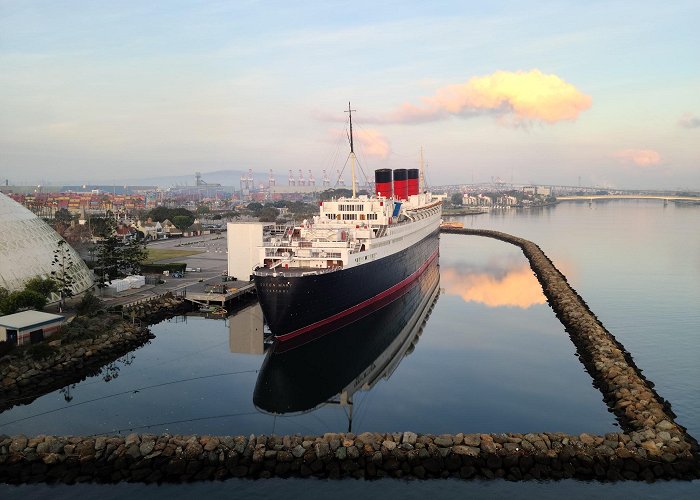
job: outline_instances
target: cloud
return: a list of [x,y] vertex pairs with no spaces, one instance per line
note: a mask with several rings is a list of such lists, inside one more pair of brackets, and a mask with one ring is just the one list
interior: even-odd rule
[[660,155],[657,151],[649,149],[626,149],[616,152],[614,155],[620,162],[626,165],[632,165],[645,168],[648,167],[653,167],[661,164],[662,159]]
[[540,285],[527,263],[507,270],[505,274],[500,276],[484,272],[476,273],[461,273],[456,268],[442,267],[441,272],[441,283],[448,294],[460,296],[465,302],[476,302],[491,307],[514,307],[526,309],[534,305],[547,303]]
[[686,113],[678,120],[678,125],[684,128],[692,129],[695,128],[700,128],[700,118],[697,117],[690,113]]
[[[389,141],[382,133],[375,129],[357,129],[353,128],[353,134],[355,145],[361,147],[357,152],[367,156],[383,159],[387,159],[391,153],[391,146]],[[348,132],[334,128],[331,132],[335,138],[341,137],[346,137]]]
[[439,88],[432,97],[423,97],[420,106],[405,102],[394,112],[379,121],[406,123],[418,123],[445,119],[451,116],[468,116],[488,113],[497,115],[500,124],[515,126],[525,126],[535,123],[553,124],[562,121],[574,121],[580,113],[591,107],[591,97],[582,93],[571,84],[552,74],[544,74],[536,68],[527,72],[498,71],[490,75],[470,78],[466,83],[449,85]]

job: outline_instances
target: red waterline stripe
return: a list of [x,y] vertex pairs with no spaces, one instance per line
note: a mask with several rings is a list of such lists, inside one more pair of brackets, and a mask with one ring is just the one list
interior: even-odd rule
[[407,286],[418,278],[439,253],[438,248],[423,265],[411,275],[395,285],[384,291],[358,304],[324,319],[311,324],[284,335],[275,337],[281,341],[286,341],[305,333],[333,322],[341,318],[354,313],[370,305]]

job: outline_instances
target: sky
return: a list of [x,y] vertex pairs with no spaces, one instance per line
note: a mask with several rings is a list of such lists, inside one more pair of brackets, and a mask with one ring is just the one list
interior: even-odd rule
[[356,150],[363,171],[369,176],[375,168],[416,168],[423,148],[428,180],[435,185],[491,181],[629,188],[700,189],[700,3],[696,1],[402,1],[130,1],[0,0],[0,180],[11,184],[104,183],[163,175],[190,175],[225,170],[251,170],[260,175],[272,169],[279,185],[286,183],[288,169],[311,171],[318,180],[324,168],[331,174],[345,167],[348,150],[346,135],[348,101],[352,102]]

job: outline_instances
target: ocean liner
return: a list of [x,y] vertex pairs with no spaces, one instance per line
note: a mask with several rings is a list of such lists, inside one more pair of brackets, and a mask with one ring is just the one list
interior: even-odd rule
[[355,158],[352,129],[352,111],[349,106],[349,134],[352,181],[352,196],[319,202],[319,214],[297,226],[267,226],[263,232],[257,262],[252,274],[265,319],[271,331],[279,341],[285,341],[296,338],[320,328],[354,320],[401,296],[437,257],[439,249],[439,226],[441,218],[441,202],[426,190],[421,190],[419,169],[375,170],[375,192],[372,196],[356,194]]

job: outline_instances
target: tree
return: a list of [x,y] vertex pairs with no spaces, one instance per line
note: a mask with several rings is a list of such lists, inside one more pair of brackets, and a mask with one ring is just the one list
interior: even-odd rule
[[273,207],[264,207],[260,212],[259,221],[264,222],[274,222],[277,218],[279,213],[277,209]]
[[111,235],[115,232],[116,226],[116,222],[111,211],[107,211],[106,217],[102,217],[92,218],[89,221],[92,231],[93,235],[105,238]]
[[0,312],[3,314],[13,314],[21,309],[29,308],[33,308],[40,311],[46,304],[47,298],[38,292],[24,289],[26,290],[11,292],[0,304]]
[[25,290],[30,290],[35,291],[48,298],[53,293],[58,291],[59,289],[57,281],[53,279],[44,279],[40,277],[35,277],[28,281],[25,285]]
[[321,201],[325,201],[330,200],[334,198],[344,197],[348,197],[352,196],[352,192],[350,189],[342,188],[335,189],[328,189],[320,193],[319,197]]
[[66,208],[62,208],[57,211],[54,214],[53,220],[47,221],[52,228],[60,235],[63,237],[68,229],[70,228],[73,220],[73,216]]
[[63,237],[74,249],[82,245],[86,244],[91,241],[92,235],[89,227],[85,224],[82,225],[78,224],[73,226],[68,227],[63,233]]
[[259,216],[263,208],[263,204],[256,202],[252,202],[248,204],[246,208],[255,216]]
[[134,239],[127,242],[119,249],[119,257],[118,268],[121,274],[139,274],[141,271],[141,263],[146,260],[148,256],[148,252],[144,240],[138,240]]
[[103,288],[114,279],[118,277],[118,258],[120,243],[116,236],[111,235],[99,241],[96,246],[96,255],[95,272],[97,279],[97,287]]
[[103,307],[103,302],[90,291],[88,291],[84,294],[82,299],[76,308],[76,312],[80,315],[93,315]]
[[175,226],[182,231],[186,231],[194,222],[194,216],[178,215],[173,217],[172,221]]
[[0,313],[1,315],[8,314],[5,310],[6,306],[6,302],[10,294],[10,292],[6,289],[4,287],[0,287]]
[[54,219],[57,223],[60,223],[66,225],[70,225],[73,220],[73,216],[68,210],[64,208],[60,208],[59,210],[55,212]]
[[140,274],[142,262],[146,259],[148,254],[144,240],[131,240],[124,242],[115,236],[111,236],[98,242],[97,246],[96,257],[95,272],[97,279],[97,287],[103,288],[114,279],[131,274]]
[[463,203],[463,195],[460,193],[453,193],[451,196],[450,200],[453,206],[461,206]]
[[54,251],[54,257],[52,263],[53,270],[51,274],[57,285],[59,296],[59,306],[62,310],[65,304],[63,299],[74,296],[73,287],[75,283],[73,276],[75,264],[71,255],[70,248],[67,242],[63,239],[58,241],[57,247]]
[[155,208],[148,212],[147,217],[152,219],[154,221],[162,222],[168,219],[174,222],[174,218],[178,216],[184,216],[191,217],[194,221],[194,213],[184,208],[169,208],[162,206],[160,206]]

